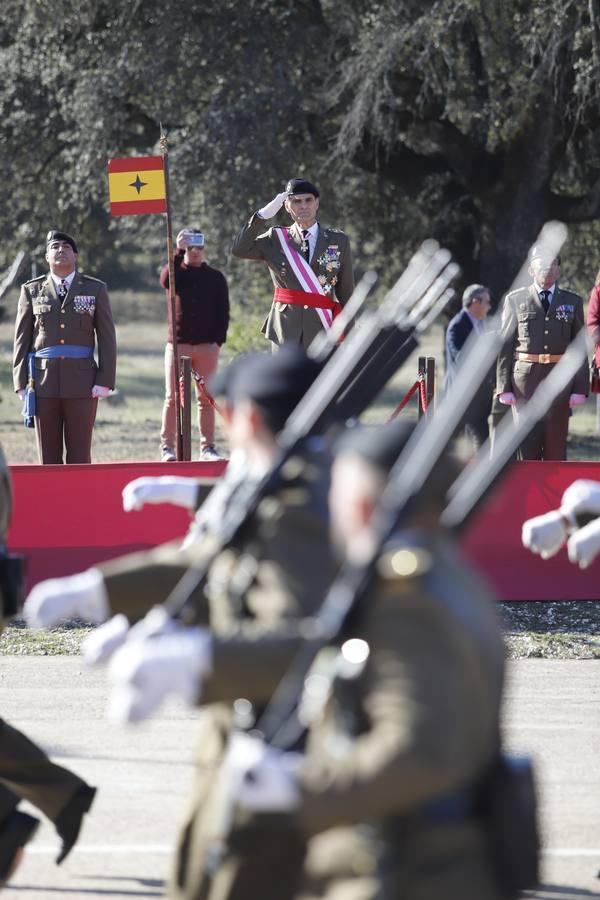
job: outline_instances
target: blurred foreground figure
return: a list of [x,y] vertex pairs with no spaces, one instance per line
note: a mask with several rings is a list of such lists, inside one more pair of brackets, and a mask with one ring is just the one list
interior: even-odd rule
[[[479,809],[480,788],[497,760],[500,748],[499,716],[504,674],[504,646],[492,598],[483,583],[466,567],[438,522],[447,489],[458,470],[450,457],[440,461],[420,509],[380,552],[373,580],[337,644],[320,652],[307,679],[299,711],[308,733],[304,752],[282,752],[245,733],[234,736],[217,782],[234,793],[229,816],[214,816],[205,858],[221,847],[220,865],[213,874],[214,897],[226,882],[240,852],[252,850],[254,883],[271,884],[270,897],[304,896],[302,862],[307,841],[340,826],[361,826],[364,877],[350,882],[348,896],[434,900],[442,898],[496,900],[513,895],[502,887],[490,844],[488,826]],[[263,634],[246,621],[228,635],[210,635],[203,628],[181,629],[181,633],[125,645],[113,659],[109,673],[114,683],[113,710],[129,721],[151,713],[158,685],[166,680],[189,701],[194,694],[204,703],[246,697],[259,706],[266,703],[312,627],[308,620]],[[410,434],[401,422],[382,428],[352,429],[341,444],[332,469],[330,511],[334,536],[343,554],[358,566],[375,548],[374,514],[390,469]],[[289,856],[285,881],[268,881],[274,859],[266,835],[276,828]],[[185,692],[178,689],[184,666],[188,674]],[[232,824],[227,834],[219,833],[219,820]],[[188,646],[188,660],[182,663],[182,648]],[[352,859],[346,859],[346,872],[352,872]]]
[[564,492],[559,509],[530,519],[523,524],[522,541],[524,546],[545,559],[552,557],[566,544],[569,560],[584,570],[592,563],[600,551],[600,482],[582,479],[576,481]]
[[[21,800],[27,800],[43,812],[54,824],[62,843],[56,862],[61,864],[77,840],[84,814],[89,810],[95,795],[95,788],[89,786],[76,774],[51,762],[44,752],[19,731],[0,719],[0,887],[12,875],[22,857],[25,844],[32,838],[39,824],[37,818],[19,810],[18,806]],[[0,565],[4,566],[6,550],[5,540],[11,514],[11,494],[8,472],[3,454],[0,449],[0,550],[3,556]],[[9,617],[7,613],[16,585],[3,567],[0,582],[0,634]]]

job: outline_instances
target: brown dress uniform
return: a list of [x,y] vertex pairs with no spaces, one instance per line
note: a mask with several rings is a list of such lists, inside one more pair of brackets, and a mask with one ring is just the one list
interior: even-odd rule
[[[19,731],[0,718],[0,829],[22,799],[28,800],[54,822],[77,792],[87,787],[86,783],[74,773],[51,762],[44,752]],[[4,542],[10,518],[11,504],[11,493],[8,471],[3,454],[0,449],[0,543]],[[0,634],[6,624],[4,618],[0,618]]]
[[[409,547],[403,541],[391,545],[379,561],[379,575],[364,601],[361,627],[355,633],[368,644],[369,654],[364,666],[352,664],[342,651],[334,667],[326,654],[316,661],[314,672],[337,671],[323,707],[313,713],[304,765],[300,771],[301,800],[296,811],[288,815],[307,838],[333,828],[361,823],[372,829],[371,862],[362,845],[357,896],[409,900],[499,900],[501,894],[491,862],[486,831],[474,811],[475,786],[495,758],[499,744],[499,719],[504,670],[504,651],[501,632],[487,588],[465,566],[446,539],[413,533]],[[288,634],[262,640],[218,639],[213,646],[213,671],[202,687],[205,700],[236,696],[242,683],[246,698],[267,699],[300,640]],[[249,820],[262,818],[238,811],[235,824],[244,831]],[[409,577],[396,574],[404,569],[413,571]],[[269,896],[277,897],[277,884]]]
[[[343,306],[354,291],[354,281],[349,237],[343,231],[319,225],[317,240],[310,265],[331,299],[336,299]],[[233,255],[240,258],[265,261],[269,269],[274,286],[299,291],[305,290],[289,266],[274,227],[266,228],[266,221],[255,213],[234,240],[232,248]],[[315,336],[324,329],[317,311],[313,308],[274,301],[262,328],[264,336],[277,346],[289,342],[308,348]],[[286,230],[299,252],[302,241],[300,229],[295,223]]]
[[[264,500],[239,545],[222,552],[212,564],[205,592],[195,594],[198,620],[210,625],[215,633],[236,633],[243,622],[256,636],[270,630],[284,620],[298,619],[315,611],[337,569],[330,551],[327,508],[328,460],[318,451],[305,458],[295,457],[288,461],[284,474],[284,484],[276,494]],[[200,895],[205,871],[207,838],[211,835],[211,797],[232,724],[231,705],[218,703],[203,710],[202,727],[192,799],[180,834],[169,896],[178,900],[196,900]],[[181,551],[174,544],[100,565],[112,613],[122,612],[132,620],[141,617],[150,606],[163,600],[191,564],[198,561],[210,549],[207,542]],[[229,868],[227,885],[220,880],[205,900],[229,897],[231,882],[241,882],[238,871],[252,861],[243,854],[236,860],[235,877]],[[238,683],[240,694],[244,696],[244,686]]]
[[[57,295],[51,274],[26,282],[21,288],[15,330],[13,376],[15,391],[26,388],[28,380],[27,357],[29,353],[63,345],[77,345],[91,348],[91,358],[38,358],[34,359],[35,369],[36,414],[35,423],[39,457],[41,463],[63,463],[63,439],[68,463],[90,463],[92,434],[98,401],[90,395],[95,384],[114,389],[116,365],[116,342],[115,331],[106,284],[77,270],[62,304]],[[93,357],[93,349],[97,341],[97,363]]]
[[[519,402],[530,398],[541,381],[550,373],[557,358],[564,354],[569,344],[584,326],[583,301],[576,293],[555,286],[551,304],[546,314],[534,285],[508,293],[505,299],[502,314],[502,328],[517,323],[514,335],[505,345],[498,359],[496,393],[513,392],[517,400],[517,415]],[[548,415],[537,425],[521,447],[520,459],[532,459],[565,460],[569,417],[569,393],[589,394],[588,364],[584,363],[569,389],[557,397]],[[528,355],[536,355],[541,361],[527,360]],[[544,355],[553,357],[552,361],[544,361]]]

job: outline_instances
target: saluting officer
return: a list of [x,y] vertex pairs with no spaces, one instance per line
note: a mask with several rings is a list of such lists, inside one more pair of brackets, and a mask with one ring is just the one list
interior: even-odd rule
[[[15,328],[13,374],[14,388],[22,400],[32,372],[35,389],[35,425],[39,459],[42,464],[90,463],[92,434],[99,398],[105,398],[114,387],[116,366],[116,336],[106,284],[77,270],[77,245],[71,235],[53,229],[47,234],[46,251],[49,273],[26,283],[21,288]],[[97,363],[93,357],[97,341]],[[63,443],[67,459],[63,461]]]
[[[52,820],[62,843],[57,859],[57,864],[64,860],[77,840],[84,815],[90,809],[96,791],[73,772],[52,762],[41,749],[19,731],[0,718],[0,887],[11,876],[20,861],[24,846],[34,835],[40,822],[37,818],[19,809],[18,805],[22,799],[29,801]],[[12,501],[9,475],[4,456],[0,448],[0,554],[5,552],[5,540],[10,518]],[[3,612],[5,599],[0,578],[0,634],[6,622]]]
[[[316,335],[330,326],[333,317],[348,300],[354,289],[354,281],[349,237],[338,229],[322,226],[317,219],[320,201],[319,189],[311,182],[300,177],[289,180],[284,191],[255,213],[234,240],[232,248],[233,255],[244,259],[261,260],[268,265],[274,287],[273,306],[261,330],[274,347],[287,343],[300,344],[307,349]],[[267,227],[265,220],[272,219],[283,206],[294,222],[290,227]]]
[[[518,416],[520,402],[529,400],[540,383],[549,373],[565,352],[568,346],[584,326],[583,301],[576,293],[558,286],[560,274],[560,256],[549,259],[538,245],[531,250],[529,273],[533,280],[532,284],[509,293],[505,298],[502,313],[502,329],[517,325],[498,358],[496,392],[501,403],[512,406]],[[519,451],[519,459],[565,460],[570,408],[583,404],[589,391],[588,363],[584,362],[569,388],[555,399],[550,411],[524,441]]]

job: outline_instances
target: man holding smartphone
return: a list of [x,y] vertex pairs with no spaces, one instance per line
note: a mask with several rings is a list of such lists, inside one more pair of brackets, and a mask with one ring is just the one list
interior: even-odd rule
[[[174,264],[176,302],[175,307],[175,325],[172,321],[169,300],[169,267],[165,264],[160,275],[160,283],[167,291],[168,319],[168,340],[165,351],[165,396],[161,433],[161,460],[165,462],[176,460],[176,400],[173,389],[173,339],[177,341],[178,355],[191,357],[193,370],[206,381],[216,370],[221,346],[225,343],[229,321],[229,298],[227,282],[223,273],[207,264],[204,259],[204,234],[198,229],[189,227],[181,230],[177,236]],[[221,458],[215,448],[215,416],[213,408],[196,385],[200,442],[200,460],[213,461]]]

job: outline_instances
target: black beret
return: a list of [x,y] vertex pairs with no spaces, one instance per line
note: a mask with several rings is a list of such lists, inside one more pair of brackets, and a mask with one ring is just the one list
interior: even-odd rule
[[267,425],[276,433],[283,427],[287,418],[302,398],[321,370],[321,366],[305,354],[303,350],[294,346],[284,345],[277,353],[253,353],[236,360],[227,390],[228,401],[233,405],[243,399],[249,399],[255,402],[264,414]]
[[302,178],[292,178],[287,182],[286,189],[287,194],[303,194],[308,193],[313,195],[317,198],[320,196],[317,188],[314,184],[307,180]]
[[74,253],[78,253],[77,245],[72,237],[66,233],[58,230],[50,230],[47,235],[46,240],[46,246],[52,242],[57,241],[67,242],[73,249]]
[[414,429],[412,424],[396,420],[388,424],[382,425],[358,425],[347,428],[340,436],[336,442],[334,448],[335,454],[348,452],[358,455],[374,466],[381,469],[386,473],[390,471],[406,444]]

